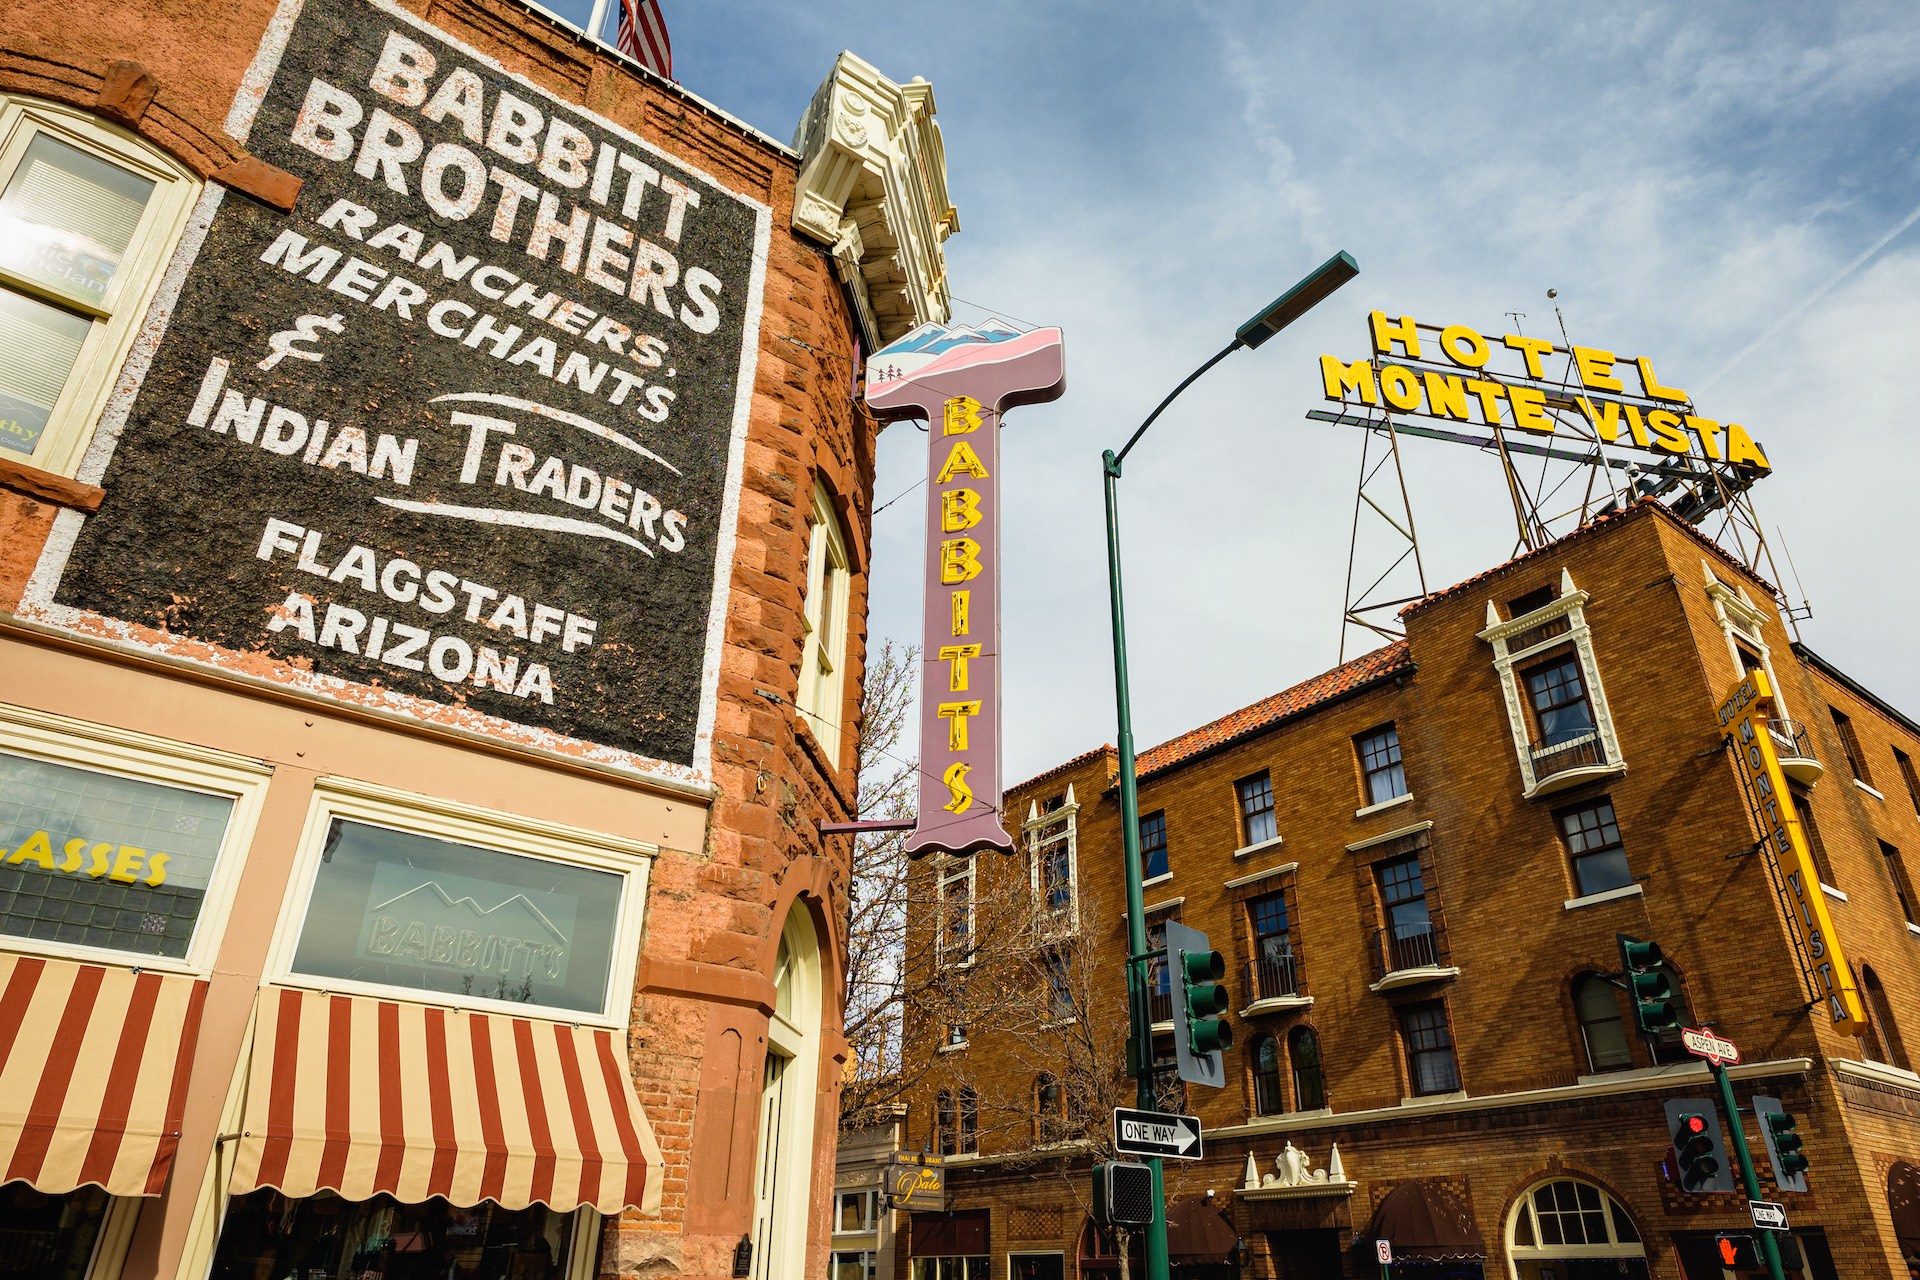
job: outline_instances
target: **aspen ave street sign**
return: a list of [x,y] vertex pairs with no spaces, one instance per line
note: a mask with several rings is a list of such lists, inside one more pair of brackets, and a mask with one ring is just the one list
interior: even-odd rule
[[1739,1051],[1733,1043],[1704,1030],[1682,1028],[1682,1044],[1688,1052],[1717,1065],[1736,1063],[1740,1061]]
[[1199,1160],[1203,1152],[1202,1128],[1197,1116],[1117,1108],[1114,1112],[1114,1139],[1116,1151],[1125,1155]]
[[1772,1231],[1785,1232],[1789,1230],[1786,1208],[1781,1203],[1752,1200],[1749,1204],[1750,1218],[1756,1228]]

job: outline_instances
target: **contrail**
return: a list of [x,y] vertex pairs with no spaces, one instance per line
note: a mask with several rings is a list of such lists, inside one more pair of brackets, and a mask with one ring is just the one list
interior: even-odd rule
[[1920,207],[1916,207],[1905,218],[1819,288],[1790,309],[1702,384],[1703,389],[1710,386],[1786,327],[1839,284],[1850,276],[1889,243],[1920,220]]

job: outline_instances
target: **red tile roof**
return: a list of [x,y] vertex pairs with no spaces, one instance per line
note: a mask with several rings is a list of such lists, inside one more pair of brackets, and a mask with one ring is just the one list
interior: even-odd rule
[[1402,639],[1138,754],[1136,776],[1144,777],[1173,767],[1209,751],[1252,734],[1389,677],[1414,670],[1407,643]]
[[[1103,744],[1099,747],[1082,753],[1006,789],[1009,794],[1024,791],[1048,780],[1070,771],[1100,756],[1114,757],[1118,752],[1112,744]],[[1103,787],[1117,771],[1116,766],[1110,764],[1105,773],[1110,776],[1102,779]]]

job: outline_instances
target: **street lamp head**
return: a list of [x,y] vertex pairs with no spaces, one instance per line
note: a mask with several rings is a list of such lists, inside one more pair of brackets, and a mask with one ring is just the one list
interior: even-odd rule
[[1236,346],[1252,349],[1257,347],[1299,318],[1355,276],[1358,271],[1357,262],[1347,253],[1341,250],[1240,327],[1236,334]]

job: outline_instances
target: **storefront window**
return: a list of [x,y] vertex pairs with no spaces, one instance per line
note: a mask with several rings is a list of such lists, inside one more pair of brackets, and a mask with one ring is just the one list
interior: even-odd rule
[[385,1195],[354,1203],[325,1192],[308,1199],[290,1199],[273,1191],[259,1191],[233,1201],[218,1243],[211,1280],[446,1280],[561,1280],[567,1273],[576,1219],[538,1206],[509,1211],[489,1202],[463,1209],[438,1199],[417,1205],[402,1204]]
[[85,1275],[108,1204],[107,1194],[91,1186],[66,1195],[46,1195],[20,1182],[0,1186],[0,1280],[80,1280]]
[[292,968],[299,975],[600,1014],[605,1008],[625,878],[612,872],[529,857],[336,818],[329,828]]
[[987,1256],[914,1257],[912,1280],[989,1280],[992,1259]]
[[186,958],[234,807],[232,799],[0,751],[0,933],[20,938],[179,959]]

